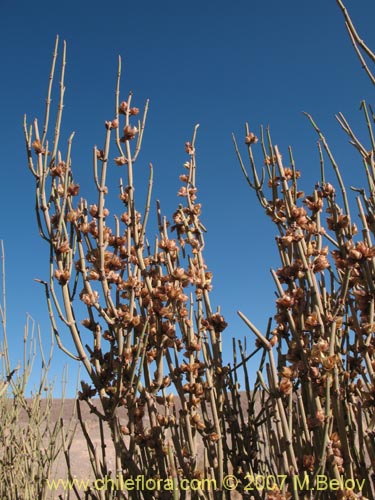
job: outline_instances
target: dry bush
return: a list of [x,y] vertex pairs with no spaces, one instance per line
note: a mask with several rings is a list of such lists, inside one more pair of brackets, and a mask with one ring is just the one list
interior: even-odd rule
[[[277,289],[275,324],[264,336],[241,312],[241,317],[257,337],[257,342],[267,353],[266,369],[258,372],[258,382],[266,395],[262,410],[264,420],[258,431],[265,444],[262,454],[254,457],[254,468],[262,455],[261,472],[266,476],[286,475],[287,491],[278,497],[269,493],[268,498],[301,498],[301,490],[319,486],[319,477],[339,481],[340,489],[346,484],[351,493],[338,495],[331,487],[314,494],[314,498],[359,498],[362,491],[366,498],[374,498],[373,475],[375,448],[373,428],[375,421],[375,347],[374,296],[375,248],[372,243],[374,198],[371,190],[375,179],[373,142],[368,152],[349,131],[344,116],[338,115],[339,121],[360,152],[368,175],[370,196],[360,189],[356,199],[362,228],[360,232],[352,220],[348,198],[335,160],[324,137],[311,118],[309,117],[319,136],[319,149],[321,160],[321,180],[308,196],[298,189],[299,172],[295,167],[291,150],[285,167],[277,146],[272,146],[269,133],[264,139],[262,130],[260,145],[265,166],[261,181],[254,157],[257,139],[246,127],[246,140],[252,173],[249,177],[236,145],[239,158],[246,177],[268,215],[277,227],[276,240],[282,266],[271,272]],[[339,186],[338,192],[325,178],[325,153],[333,167]],[[364,104],[366,123],[372,127]]]
[[[255,387],[261,387],[262,408],[258,415],[257,433],[260,443],[253,459],[244,468],[278,480],[278,487],[274,491],[253,496],[270,500],[310,498],[317,499],[334,499],[375,498],[375,315],[375,247],[373,241],[375,233],[375,165],[374,113],[371,107],[362,101],[361,108],[368,133],[367,143],[356,135],[341,112],[335,118],[359,154],[368,188],[350,187],[356,194],[354,203],[347,191],[337,163],[325,137],[310,115],[306,115],[317,134],[320,163],[320,180],[308,195],[297,188],[301,172],[296,169],[291,147],[286,161],[272,142],[270,131],[260,130],[260,141],[246,124],[245,136],[250,172],[246,168],[234,135],[234,144],[241,167],[249,186],[254,190],[261,205],[277,228],[276,242],[282,265],[271,273],[277,289],[275,324],[264,334],[240,311],[240,316],[256,336],[256,342],[264,351],[267,361],[260,369]],[[342,2],[337,1],[344,14],[346,25],[355,49],[370,80],[375,81],[365,57],[374,63],[375,56],[359,36]],[[326,180],[327,159],[336,179],[334,185]],[[258,168],[258,153],[262,158],[262,169]]]
[[[223,391],[227,368],[222,365],[221,333],[227,325],[219,310],[213,311],[210,301],[212,275],[203,258],[205,228],[200,221],[201,209],[196,193],[195,128],[192,140],[185,144],[185,172],[180,177],[182,185],[178,195],[185,201],[176,208],[171,225],[157,207],[159,235],[152,249],[146,237],[146,228],[150,207],[152,184],[152,165],[146,203],[142,215],[135,207],[133,168],[141,147],[147,112],[147,102],[141,120],[136,119],[140,109],[133,106],[131,93],[125,102],[120,99],[120,82],[121,66],[119,62],[114,115],[104,124],[105,134],[103,149],[94,148],[93,157],[94,180],[97,191],[97,202],[90,204],[79,196],[80,187],[74,181],[71,157],[72,135],[69,140],[66,158],[58,151],[64,92],[65,45],[63,51],[59,102],[53,139],[48,141],[51,94],[58,43],[56,39],[43,132],[40,136],[37,120],[29,130],[24,121],[29,165],[36,182],[38,224],[40,233],[50,246],[51,258],[49,281],[44,283],[50,316],[58,344],[71,358],[82,361],[91,383],[83,382],[78,399],[87,403],[98,418],[100,426],[109,425],[115,457],[115,470],[108,470],[104,441],[101,450],[95,449],[82,421],[87,438],[95,479],[110,477],[120,481],[146,473],[149,478],[170,478],[174,486],[174,498],[178,493],[178,478],[196,479],[207,476],[219,485],[215,495],[219,495],[224,474],[228,472],[228,463],[224,458]],[[107,184],[107,169],[121,166],[127,183],[119,182],[120,213],[111,217],[106,206],[107,195],[117,196]],[[77,351],[73,354],[62,344],[55,319],[55,314],[70,332]],[[124,498],[126,493],[106,491],[105,498]],[[132,492],[132,498],[153,496],[158,493]],[[199,461],[197,447],[203,441],[205,456]],[[78,302],[84,305],[87,317],[80,318]],[[104,498],[99,492],[92,492],[92,498]],[[113,144],[118,156],[111,158]],[[87,330],[92,340],[86,344]]]

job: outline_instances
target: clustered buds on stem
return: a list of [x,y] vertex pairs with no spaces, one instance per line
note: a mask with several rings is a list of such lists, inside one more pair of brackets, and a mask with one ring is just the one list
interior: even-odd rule
[[137,127],[132,127],[128,125],[126,125],[123,130],[123,135],[121,139],[120,138],[120,142],[126,142],[126,141],[134,139],[138,131]]

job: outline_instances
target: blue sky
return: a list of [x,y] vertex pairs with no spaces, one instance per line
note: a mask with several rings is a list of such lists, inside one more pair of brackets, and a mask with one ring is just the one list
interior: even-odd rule
[[[320,176],[315,134],[301,111],[307,111],[313,115],[329,141],[348,184],[362,185],[361,164],[335,120],[335,113],[342,111],[356,129],[364,130],[359,105],[362,99],[372,102],[374,94],[349,41],[341,14],[334,0],[316,0],[312,2],[267,0],[256,2],[249,0],[205,2],[147,1],[67,2],[1,2],[0,31],[0,53],[2,68],[0,101],[2,113],[0,124],[2,179],[0,186],[0,239],[4,240],[6,254],[8,321],[11,354],[15,364],[21,356],[23,325],[27,312],[39,323],[47,346],[50,331],[43,291],[33,278],[47,279],[47,247],[39,238],[35,222],[33,179],[27,168],[22,125],[24,112],[30,121],[36,116],[42,121],[52,51],[56,34],[68,44],[63,139],[75,130],[73,150],[74,171],[83,192],[92,190],[91,166],[92,146],[101,144],[104,138],[103,120],[112,119],[118,54],[123,58],[122,96],[126,98],[128,90],[134,90],[134,105],[141,107],[148,97],[150,104],[143,149],[137,165],[137,196],[142,199],[149,161],[155,168],[154,200],[160,198],[164,212],[170,217],[178,202],[179,177],[185,160],[184,143],[190,139],[194,125],[200,123],[197,145],[199,199],[203,205],[203,221],[208,229],[206,241],[206,262],[214,274],[213,304],[221,306],[229,325],[225,333],[225,351],[229,362],[232,337],[247,338],[251,347],[254,339],[235,313],[240,308],[261,329],[265,328],[269,316],[274,314],[273,282],[268,269],[279,265],[274,247],[274,229],[244,181],[231,143],[231,133],[235,132],[242,146],[245,120],[256,133],[261,125],[270,125],[274,142],[286,156],[288,146],[292,145],[297,168],[302,171],[302,185],[308,193]],[[347,0],[346,4],[358,29],[370,46],[375,47],[373,28],[375,5],[371,0]],[[53,374],[59,379],[66,357],[56,350]],[[76,368],[69,362],[69,394],[73,393]],[[111,176],[114,184],[119,173],[114,167]]]

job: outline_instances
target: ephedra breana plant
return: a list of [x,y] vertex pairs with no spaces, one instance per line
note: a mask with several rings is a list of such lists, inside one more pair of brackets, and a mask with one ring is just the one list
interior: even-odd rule
[[[277,292],[275,322],[264,335],[241,311],[240,316],[256,336],[256,342],[267,354],[266,370],[259,370],[257,383],[267,401],[264,405],[264,422],[260,427],[267,445],[261,468],[267,474],[285,474],[289,480],[288,492],[276,489],[265,496],[270,500],[289,498],[337,498],[342,499],[375,498],[374,468],[375,464],[375,251],[375,142],[373,125],[375,118],[372,108],[363,101],[361,107],[368,134],[367,141],[358,138],[341,112],[335,118],[359,154],[359,161],[364,169],[367,188],[351,187],[355,194],[352,200],[343,181],[339,166],[325,137],[311,115],[304,113],[317,134],[320,163],[320,180],[308,195],[299,190],[298,183],[301,173],[296,167],[291,147],[283,159],[278,147],[273,145],[269,129],[260,131],[260,141],[246,124],[245,140],[250,168],[248,172],[234,136],[234,144],[242,170],[249,185],[254,190],[261,205],[276,227],[276,241],[281,263],[279,268],[271,271]],[[344,14],[349,35],[365,70],[374,84],[374,78],[365,61],[365,56],[375,63],[375,56],[359,36],[342,2],[337,1]],[[263,160],[261,170],[257,165],[256,157],[259,149]],[[319,476],[325,479],[327,487],[318,487]]]
[[[62,156],[58,145],[63,106],[66,51],[63,47],[59,106],[52,140],[48,141],[51,94],[58,48],[57,38],[53,59],[44,125],[41,131],[36,120],[31,128],[25,127],[29,167],[36,180],[37,216],[39,231],[50,247],[50,273],[48,281],[40,281],[45,287],[49,313],[58,344],[71,357],[82,362],[90,380],[82,383],[79,400],[87,403],[99,419],[100,426],[109,425],[115,457],[115,470],[107,470],[105,442],[100,450],[95,450],[86,431],[92,464],[96,479],[111,475],[118,480],[145,474],[149,477],[172,478],[173,484],[182,476],[189,479],[203,477],[204,469],[219,485],[228,466],[224,457],[221,393],[225,371],[221,359],[221,332],[227,327],[223,316],[211,306],[210,295],[212,275],[203,259],[204,228],[200,220],[201,206],[197,201],[195,149],[195,128],[192,140],[185,144],[185,172],[180,177],[182,185],[178,194],[185,202],[177,207],[170,225],[157,206],[158,237],[152,248],[146,237],[146,227],[150,209],[153,171],[150,164],[149,188],[143,212],[136,210],[133,170],[141,148],[147,112],[147,102],[140,121],[130,93],[125,101],[120,99],[120,62],[116,90],[116,105],[113,116],[104,123],[105,135],[103,148],[94,147],[93,158],[94,181],[97,191],[96,203],[89,203],[81,197],[80,186],[75,182],[71,154],[73,135],[69,138],[66,156]],[[120,166],[126,179],[117,193],[106,183],[107,169]],[[106,207],[106,197],[119,196],[122,209],[113,217]],[[69,330],[75,346],[75,353],[66,349],[58,320]],[[76,302],[82,303],[86,310],[85,318],[78,318]],[[198,442],[203,442],[205,453],[198,464]],[[126,498],[125,492],[106,492],[107,497]],[[132,492],[132,498],[148,497],[152,493]]]
[[[233,341],[233,363],[222,365],[222,334],[227,325],[221,311],[211,305],[212,274],[203,256],[205,243],[196,183],[196,127],[191,140],[185,144],[185,170],[181,176],[180,203],[170,221],[162,214],[160,204],[155,207],[159,233],[156,238],[147,236],[147,222],[152,210],[153,170],[151,164],[148,194],[140,212],[135,199],[135,180],[147,116],[147,102],[142,113],[133,103],[132,93],[124,101],[120,92],[121,63],[118,72],[115,109],[104,124],[104,143],[93,150],[93,179],[97,193],[95,199],[88,203],[75,179],[72,159],[73,135],[69,138],[64,157],[59,144],[64,95],[65,44],[62,51],[59,104],[52,134],[49,119],[58,44],[56,40],[44,124],[25,125],[28,164],[36,183],[37,217],[39,232],[50,248],[49,279],[40,281],[45,289],[49,313],[59,347],[84,366],[87,376],[79,393],[78,415],[83,401],[98,418],[102,446],[96,449],[85,423],[81,421],[95,478],[129,478],[144,474],[149,478],[171,480],[169,491],[87,490],[84,498],[236,498],[224,478],[231,473],[235,478],[235,490],[244,498],[275,500],[374,498],[375,432],[375,282],[375,145],[372,108],[363,103],[362,110],[368,133],[368,145],[359,139],[341,113],[337,120],[359,153],[369,189],[358,188],[351,199],[329,144],[310,114],[307,118],[317,133],[321,178],[307,195],[298,188],[299,173],[290,147],[283,158],[268,129],[258,136],[246,126],[245,139],[250,167],[249,174],[235,138],[234,144],[244,175],[275,227],[281,266],[272,272],[277,294],[274,316],[263,333],[242,312],[238,313],[254,335],[244,341]],[[357,53],[368,48],[360,40],[342,3],[338,2],[346,17],[347,26]],[[120,189],[107,184],[107,169],[120,167]],[[108,213],[108,197],[119,198],[118,214]],[[180,489],[181,479],[196,480],[194,492]],[[69,331],[76,351],[68,350],[63,340]],[[258,369],[249,364],[256,351],[262,355]],[[314,490],[318,478],[324,478],[328,487]],[[245,381],[244,393],[239,392],[240,369]],[[255,384],[250,387],[249,370],[256,371]],[[107,457],[111,449],[116,459],[110,468]],[[214,481],[212,489],[203,488],[205,478]],[[109,426],[111,441],[105,439],[104,428]]]

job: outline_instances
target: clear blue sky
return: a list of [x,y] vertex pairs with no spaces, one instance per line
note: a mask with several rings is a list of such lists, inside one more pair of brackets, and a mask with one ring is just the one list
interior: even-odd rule
[[[113,116],[114,90],[118,54],[123,58],[122,94],[125,99],[129,89],[134,91],[134,104],[140,107],[149,97],[150,108],[143,149],[137,167],[137,194],[142,197],[145,176],[150,160],[156,169],[154,199],[160,198],[165,213],[170,216],[177,204],[178,178],[185,160],[184,145],[196,123],[200,124],[197,146],[199,198],[203,205],[203,221],[209,231],[206,240],[206,260],[214,275],[213,303],[220,306],[230,326],[225,332],[225,351],[230,362],[231,337],[248,338],[249,345],[254,344],[252,335],[235,315],[239,308],[262,329],[266,327],[268,317],[274,314],[273,282],[268,269],[280,266],[273,245],[275,229],[263,214],[242,176],[231,142],[231,133],[235,132],[242,146],[245,120],[256,133],[261,125],[270,125],[274,142],[286,156],[288,146],[292,145],[297,166],[303,173],[302,185],[308,192],[319,177],[316,136],[301,111],[312,113],[330,142],[348,184],[363,184],[357,173],[362,166],[335,120],[335,113],[342,111],[355,127],[363,130],[359,105],[362,99],[373,101],[374,91],[361,68],[346,33],[342,16],[334,0],[316,0],[312,2],[268,0],[260,1],[244,0],[137,2],[119,1],[7,2],[2,0],[0,21],[1,103],[0,137],[2,178],[0,186],[0,239],[4,240],[6,252],[8,319],[11,354],[14,362],[21,358],[23,323],[27,311],[40,325],[47,345],[50,330],[42,287],[34,282],[35,277],[46,279],[48,275],[47,246],[38,236],[34,212],[33,178],[27,168],[22,126],[23,114],[27,113],[30,122],[36,116],[42,121],[52,51],[56,34],[68,42],[68,56],[63,134],[65,138],[74,130],[73,165],[83,194],[92,192],[91,161],[93,144],[101,145],[104,135],[103,121]],[[347,0],[347,5],[361,35],[375,48],[374,24],[375,2]],[[56,366],[52,374],[58,376],[68,359],[56,350]],[[75,383],[74,369],[70,362],[70,389]],[[113,170],[114,184],[119,171]]]

